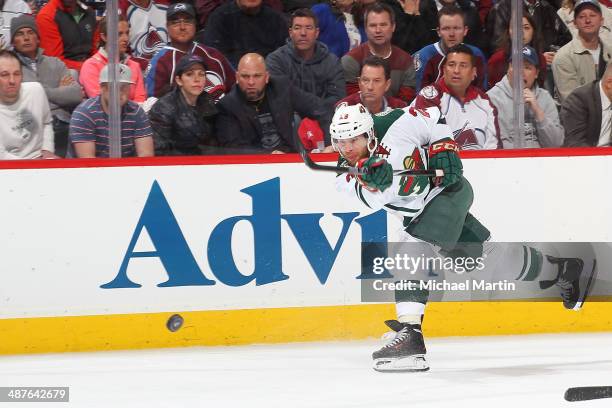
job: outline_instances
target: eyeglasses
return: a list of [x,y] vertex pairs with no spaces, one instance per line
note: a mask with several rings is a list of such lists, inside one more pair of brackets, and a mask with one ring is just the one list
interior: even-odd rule
[[195,20],[193,19],[178,19],[174,20],[171,20],[167,21],[167,24],[171,26],[177,26],[183,24],[187,25],[191,25],[195,24]]

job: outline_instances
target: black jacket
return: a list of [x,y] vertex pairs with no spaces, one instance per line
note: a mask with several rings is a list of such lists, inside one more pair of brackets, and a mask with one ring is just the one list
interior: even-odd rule
[[150,110],[149,117],[154,135],[155,155],[192,155],[211,154],[215,153],[216,140],[213,135],[214,118],[217,114],[217,110],[211,97],[205,91],[201,94],[196,103],[195,107],[189,106],[178,87],[174,87],[171,91],[158,100]]
[[256,15],[248,15],[242,12],[234,0],[221,5],[210,15],[203,33],[198,34],[197,40],[218,50],[227,57],[231,64],[236,67],[241,57],[246,53],[255,52],[265,57],[271,52],[284,45],[288,34],[288,29],[286,21],[280,13],[263,4]]
[[424,47],[439,40],[435,29],[437,26],[437,16],[427,12],[427,6],[421,1],[420,8],[420,16],[406,14],[403,9],[398,0],[382,0],[381,2],[391,7],[394,11],[396,22],[396,27],[392,39],[392,44],[402,49],[412,55]]
[[564,147],[597,146],[599,139],[601,129],[602,115],[602,109],[599,85],[599,81],[594,81],[575,89],[563,102],[560,114],[560,119],[565,131]]
[[[327,116],[327,109],[318,103],[318,98],[291,85],[287,77],[271,77],[266,87],[265,93],[272,116],[278,132],[286,146],[283,150],[296,152],[295,142],[296,132],[293,125],[295,111],[302,117],[308,117],[320,121],[321,127],[325,130],[329,124],[324,121]],[[262,135],[255,111],[247,102],[240,88],[235,84],[230,92],[223,97],[218,103],[219,114],[216,121],[215,132],[220,146],[230,148],[233,154],[238,148],[243,153],[271,153],[261,147],[261,141]],[[328,136],[325,144],[329,145]]]
[[[557,49],[571,41],[572,36],[567,27],[557,14],[557,9],[545,0],[536,0],[532,3],[527,0],[523,0],[525,7],[523,13],[531,15],[534,20],[536,27],[540,31],[545,49],[542,52],[552,51],[551,46]],[[487,16],[486,29],[489,40],[490,50],[494,50],[498,48],[498,42],[503,33],[507,31],[510,23],[511,13],[511,0],[499,0],[491,10]]]

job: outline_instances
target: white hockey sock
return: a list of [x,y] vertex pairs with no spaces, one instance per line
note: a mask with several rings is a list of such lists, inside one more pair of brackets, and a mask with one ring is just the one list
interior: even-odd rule
[[422,320],[422,315],[411,314],[408,314],[404,315],[398,316],[398,321],[402,323],[413,324],[420,325]]
[[[397,302],[396,305],[396,312],[398,317],[398,321],[406,323],[416,324],[421,324],[421,317],[424,313],[426,305],[422,303],[416,302]],[[401,319],[406,319],[410,321],[405,321]],[[415,323],[410,322],[415,320]]]

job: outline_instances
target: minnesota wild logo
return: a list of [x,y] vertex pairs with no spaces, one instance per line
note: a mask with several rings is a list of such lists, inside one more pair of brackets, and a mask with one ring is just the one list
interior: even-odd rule
[[[398,193],[401,196],[406,196],[419,194],[425,189],[429,182],[427,178],[423,177],[416,177],[404,176],[400,181],[400,189]],[[405,157],[403,161],[404,169],[424,169],[423,161],[420,152],[418,148],[414,148],[412,153]]]

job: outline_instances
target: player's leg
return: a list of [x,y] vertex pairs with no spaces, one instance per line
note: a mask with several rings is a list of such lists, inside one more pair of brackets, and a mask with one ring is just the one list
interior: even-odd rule
[[487,268],[495,270],[496,276],[511,280],[538,282],[540,289],[548,289],[554,285],[558,287],[565,308],[572,310],[580,310],[592,288],[596,275],[596,261],[593,257],[586,255],[582,257],[559,256],[560,251],[553,243],[546,243],[537,245],[520,243],[496,243],[486,242],[484,246],[484,251],[487,255]]
[[[385,335],[386,344],[372,354],[374,364],[373,368],[378,371],[425,371],[430,369],[425,357],[426,349],[421,325],[428,297],[428,291],[419,288],[419,281],[399,274],[395,274],[396,282],[414,283],[414,289],[408,290],[395,289],[395,294],[397,320],[388,320],[384,322],[392,331]],[[409,252],[411,256],[420,257],[432,257],[436,255],[431,245],[415,238],[404,232],[398,239],[406,245],[401,247]],[[414,273],[418,276],[424,276],[425,271],[415,269]]]
[[[409,243],[409,251],[414,257],[431,258],[438,256],[438,247],[442,245],[453,247],[461,235],[466,218],[473,199],[473,192],[467,180],[461,178],[457,183],[433,194],[427,201],[423,211],[408,224],[400,239],[401,242]],[[397,320],[384,322],[395,332],[390,341],[379,350],[373,353],[374,368],[379,371],[424,371],[430,369],[425,358],[426,350],[421,326],[429,293],[418,285],[418,281],[412,281],[417,283],[415,290],[395,290]],[[425,277],[427,270],[412,271],[417,276]],[[405,276],[399,278],[411,281]],[[427,268],[426,264],[421,267]]]

